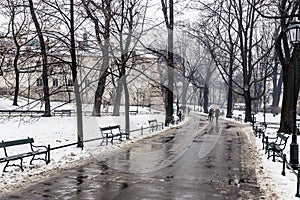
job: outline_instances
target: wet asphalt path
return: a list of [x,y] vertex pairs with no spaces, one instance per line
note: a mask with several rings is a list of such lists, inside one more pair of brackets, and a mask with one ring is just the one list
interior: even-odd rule
[[263,195],[257,185],[253,169],[247,166],[247,159],[241,159],[245,153],[244,149],[246,140],[244,135],[234,129],[236,125],[227,122],[209,123],[205,120],[195,116],[180,128],[174,128],[161,135],[138,142],[114,154],[102,158],[95,156],[94,161],[77,168],[62,171],[56,176],[31,185],[13,193],[0,197],[2,199],[76,199],[81,200],[88,199],[111,200],[173,200],[189,199],[193,200],[258,199]]

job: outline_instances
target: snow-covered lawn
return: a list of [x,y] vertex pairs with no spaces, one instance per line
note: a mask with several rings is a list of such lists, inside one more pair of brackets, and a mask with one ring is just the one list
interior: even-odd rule
[[[92,157],[95,157],[100,154],[106,154],[138,140],[161,132],[167,129],[150,132],[147,128],[149,125],[148,120],[155,119],[159,122],[164,122],[164,114],[157,111],[154,112],[146,108],[139,107],[139,112],[145,114],[134,115],[130,115],[130,130],[139,130],[143,127],[143,132],[139,131],[131,132],[130,136],[131,140],[120,142],[118,140],[114,141],[114,145],[110,144],[106,145],[101,145],[102,139],[84,143],[84,149],[78,148],[74,145],[64,148],[52,150],[50,156],[50,162],[47,166],[44,161],[33,161],[33,165],[29,164],[31,157],[24,158],[23,165],[24,169],[23,173],[18,167],[8,167],[6,172],[2,172],[6,163],[0,163],[0,192],[6,192],[20,186],[41,178],[49,176],[59,169],[72,167],[86,161]],[[24,139],[29,137],[34,139],[34,145],[49,145],[53,148],[78,142],[77,141],[76,116],[64,117],[56,116],[48,118],[46,117],[12,117],[4,116],[0,118],[1,133],[0,131],[0,141],[7,141],[20,139]],[[100,127],[119,124],[123,129],[125,126],[125,121],[124,114],[120,116],[106,116],[98,117],[84,116],[83,120],[84,136],[83,141],[97,138],[101,138]],[[0,98],[0,109],[16,109],[10,105],[12,101],[7,98]],[[21,145],[19,146],[6,149],[13,151],[11,155],[17,152],[29,152],[30,145]],[[73,109],[73,105],[65,105],[62,109]],[[4,157],[4,151],[0,148],[0,157]],[[20,101],[20,104],[26,105],[28,101]],[[60,103],[53,103],[52,106],[55,107]],[[35,106],[33,109],[37,110],[39,106]],[[16,164],[21,163],[17,159]],[[137,109],[132,107],[132,110]]]

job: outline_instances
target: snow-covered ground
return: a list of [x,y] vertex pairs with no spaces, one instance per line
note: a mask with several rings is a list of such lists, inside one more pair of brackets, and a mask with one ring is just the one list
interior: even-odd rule
[[[0,173],[0,192],[6,192],[44,177],[50,176],[55,173],[60,169],[73,167],[87,161],[89,159],[100,155],[104,155],[117,150],[138,140],[151,135],[159,133],[167,129],[158,131],[152,132],[144,129],[143,135],[138,131],[131,133],[131,140],[106,146],[100,144],[102,140],[98,140],[85,143],[83,150],[79,148],[75,145],[51,151],[51,162],[47,165],[42,161],[35,161],[33,166],[29,165],[30,158],[24,159],[24,173],[17,168],[11,167],[7,169],[10,172]],[[76,142],[77,141],[76,128],[76,117],[63,117],[57,116],[52,118],[36,117],[0,117],[0,127],[1,125],[0,140],[6,141],[30,137],[33,137],[36,145],[46,145],[50,144],[51,147],[56,147]],[[262,149],[261,141],[252,134],[252,128],[249,123],[244,130],[247,134],[252,146],[257,165],[257,175],[259,184],[268,194],[266,199],[275,199],[286,200],[299,199],[295,197],[297,185],[297,179],[294,173],[290,170],[286,170],[286,176],[281,176],[282,162],[274,162],[270,159],[268,160]],[[87,140],[101,137],[99,127],[119,124],[125,128],[124,120],[124,116],[117,117],[108,116],[96,117],[84,116],[84,140]],[[164,121],[164,117],[163,113],[156,114],[147,108],[138,108],[145,114],[134,115],[130,115],[130,128],[133,130],[148,127],[148,119],[157,119],[159,123]],[[0,98],[0,109],[14,109],[11,105],[11,100],[7,98]],[[268,113],[266,117],[267,122],[279,123],[280,115],[274,116]],[[273,125],[267,129],[267,132],[276,132],[276,126]],[[256,114],[257,121],[263,121],[263,114]],[[73,109],[73,105],[65,105],[64,108],[69,108]],[[289,146],[287,146],[287,158],[289,161]],[[235,111],[234,115],[243,114],[243,112]],[[0,170],[4,168],[4,163],[0,163]],[[53,108],[59,104],[52,103]],[[0,151],[0,157],[2,157],[3,151]],[[26,101],[20,102],[26,105]],[[288,144],[291,143],[289,138]],[[21,147],[19,150],[24,151]],[[35,111],[38,108],[34,107]],[[136,109],[133,106],[132,110]]]
[[[8,167],[6,172],[2,172],[6,163],[0,163],[0,193],[6,192],[20,186],[51,175],[56,170],[72,167],[86,161],[92,157],[106,154],[119,149],[124,146],[146,137],[159,133],[167,129],[151,132],[145,128],[149,127],[148,120],[155,119],[159,122],[164,122],[164,114],[157,111],[153,112],[148,108],[139,107],[139,112],[144,114],[134,115],[130,115],[130,130],[140,130],[132,132],[130,136],[131,140],[120,142],[116,140],[113,145],[109,143],[107,146],[101,145],[102,139],[84,143],[84,148],[82,149],[74,145],[65,148],[61,148],[51,151],[50,158],[50,162],[47,166],[44,161],[33,161],[33,165],[29,164],[31,158],[24,158],[23,165],[24,169],[23,173],[18,167]],[[7,141],[19,139],[24,139],[29,137],[34,139],[34,145],[49,145],[53,148],[78,142],[77,141],[76,126],[76,117],[67,117],[55,116],[50,118],[44,117],[12,117],[4,116],[0,118],[0,141]],[[123,129],[125,126],[125,116],[121,114],[121,116],[116,117],[108,116],[96,117],[84,116],[83,120],[84,136],[83,141],[102,137],[99,128],[111,125],[120,125]],[[15,109],[16,107],[11,106],[12,101],[8,98],[0,98],[0,110],[9,109]],[[22,145],[17,147],[7,148],[9,154],[14,151],[12,155],[18,152],[29,152],[30,145]],[[73,105],[65,105],[59,109],[74,109]],[[20,100],[19,105],[25,105],[29,102]],[[31,109],[38,110],[41,106],[37,104]],[[4,157],[4,151],[0,148],[0,157]],[[52,103],[53,108],[62,103]],[[132,107],[131,110],[136,110],[136,107]],[[142,126],[144,130],[141,132]],[[16,163],[20,163],[19,159]]]
[[[267,159],[267,154],[265,154],[265,150],[262,150],[263,146],[262,145],[261,138],[253,136],[252,132],[253,134],[252,128],[249,123],[249,126],[243,130],[247,133],[249,133],[248,136],[249,141],[253,144],[253,148],[255,149],[254,153],[257,159],[256,174],[257,172],[258,181],[261,187],[268,193],[268,198],[273,200],[287,200],[300,199],[299,197],[295,197],[297,190],[297,177],[292,170],[286,169],[286,176],[281,176],[283,162],[272,162],[272,158]],[[266,113],[266,122],[270,124],[266,130],[266,134],[270,135],[275,136],[279,126],[280,119],[280,115],[273,116],[271,113]],[[291,135],[288,140],[286,148],[285,153],[287,157],[287,161],[289,161],[290,150],[289,146],[291,142]],[[264,122],[264,118],[263,113],[259,113],[255,115],[257,120],[255,121]],[[244,115],[244,112],[238,111],[234,111],[234,115],[238,116],[240,114]],[[281,160],[279,157],[275,160]]]

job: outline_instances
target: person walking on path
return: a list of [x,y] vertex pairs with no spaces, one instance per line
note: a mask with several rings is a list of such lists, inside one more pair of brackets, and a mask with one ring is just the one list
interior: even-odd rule
[[209,121],[212,122],[214,117],[214,109],[212,108],[210,108],[208,116],[209,117]]
[[182,114],[180,110],[178,113],[179,122],[183,121],[182,120]]
[[216,109],[215,114],[216,119],[216,123],[218,123],[218,118],[220,115],[220,110],[218,109]]

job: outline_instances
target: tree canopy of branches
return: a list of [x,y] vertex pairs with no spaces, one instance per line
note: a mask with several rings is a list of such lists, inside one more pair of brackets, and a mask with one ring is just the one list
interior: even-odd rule
[[[273,72],[271,67],[261,65],[262,60],[269,55],[272,48],[271,42],[265,42],[264,38],[266,34],[263,32],[264,22],[257,11],[261,6],[264,1],[254,1],[250,2],[241,0],[230,0],[228,1],[216,0],[211,3],[200,1],[201,6],[199,11],[203,11],[199,22],[194,25],[195,36],[199,38],[209,51],[217,66],[225,82],[228,86],[228,100],[227,117],[231,117],[232,103],[232,91],[237,94],[243,97],[246,105],[246,110],[245,121],[251,121],[252,101],[261,97],[265,93],[263,88],[259,93],[253,89],[257,85],[263,83]],[[257,71],[261,71],[258,76],[254,76]]]

